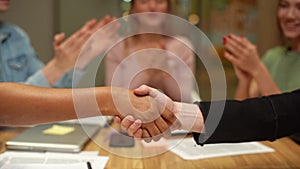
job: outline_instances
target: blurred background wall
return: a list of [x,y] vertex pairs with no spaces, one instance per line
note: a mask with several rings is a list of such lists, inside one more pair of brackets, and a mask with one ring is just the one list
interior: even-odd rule
[[2,21],[6,21],[17,25],[24,29],[29,35],[31,39],[32,43],[38,54],[41,59],[45,62],[49,60],[53,55],[52,47],[52,43],[53,35],[55,31],[54,26],[55,28],[54,22],[57,17],[55,11],[54,13],[55,7],[55,2],[52,0],[12,0],[10,3],[10,7],[8,11],[4,13],[0,13],[0,17]]
[[106,15],[121,17],[122,12],[120,9],[120,1],[118,0],[56,0],[57,9],[57,13],[58,17],[57,18],[56,27],[57,31],[62,31],[67,33],[68,34],[75,31],[84,23],[88,20],[92,18],[102,18]]

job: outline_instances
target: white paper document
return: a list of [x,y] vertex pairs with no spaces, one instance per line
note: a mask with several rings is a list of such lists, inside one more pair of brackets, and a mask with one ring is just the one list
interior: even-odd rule
[[196,144],[193,138],[186,138],[181,141],[180,140],[172,139],[168,140],[169,150],[186,160],[194,160],[208,158],[218,157],[225,156],[240,155],[247,154],[262,153],[275,152],[275,150],[260,143],[256,142],[239,143],[225,144],[209,144],[202,146],[204,147],[199,146],[195,146]]
[[36,152],[26,152],[8,151],[0,155],[0,169],[54,169],[52,168],[59,169],[88,169],[88,165],[87,162],[89,162],[92,168],[103,169],[108,161],[108,157],[104,156],[98,156],[98,151],[92,152],[88,152],[82,151],[84,152],[74,154],[68,153]]

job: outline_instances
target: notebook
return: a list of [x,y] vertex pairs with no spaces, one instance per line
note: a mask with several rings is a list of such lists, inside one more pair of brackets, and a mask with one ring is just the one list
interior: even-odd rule
[[91,125],[83,124],[85,125],[75,124],[69,124],[59,123],[57,124],[50,124],[40,125],[29,128],[22,133],[6,143],[7,149],[20,150],[43,151],[69,152],[78,152],[82,150],[82,149],[92,136],[96,134],[101,127],[102,126],[97,125]]

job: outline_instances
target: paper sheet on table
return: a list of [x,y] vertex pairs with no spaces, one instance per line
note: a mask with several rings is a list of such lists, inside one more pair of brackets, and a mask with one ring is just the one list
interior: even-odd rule
[[103,169],[108,161],[108,157],[104,156],[98,156],[98,151],[92,152],[88,152],[84,151],[80,153],[73,154],[69,153],[35,152],[22,152],[8,151],[0,155],[0,169],[54,169],[52,168],[59,169],[87,169],[87,160],[91,163],[92,168]]
[[66,126],[60,125],[54,125],[49,128],[43,131],[44,134],[53,135],[62,135],[60,136],[66,135],[71,133],[76,129],[73,127]]
[[275,150],[257,142],[240,143],[224,144],[209,144],[202,146],[204,147],[199,146],[195,146],[196,144],[193,138],[187,138],[182,141],[175,139],[170,139],[168,140],[169,150],[186,160],[194,160],[208,158],[218,157],[225,156],[238,155],[247,154],[262,153],[275,152]]

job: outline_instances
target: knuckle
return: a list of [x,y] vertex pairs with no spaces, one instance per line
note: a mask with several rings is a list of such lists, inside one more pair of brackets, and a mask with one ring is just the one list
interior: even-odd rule
[[128,130],[128,135],[132,137],[133,136],[134,136],[133,132],[132,132]]
[[127,125],[123,123],[121,123],[121,127],[123,130],[127,130],[128,129],[128,125]]

